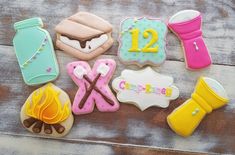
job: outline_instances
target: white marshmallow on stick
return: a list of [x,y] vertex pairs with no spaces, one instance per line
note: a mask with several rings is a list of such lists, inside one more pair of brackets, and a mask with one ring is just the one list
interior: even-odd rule
[[101,63],[97,68],[97,72],[101,74],[101,76],[104,76],[102,77],[106,76],[110,69],[111,68],[107,65],[103,63]]
[[77,66],[76,67],[73,72],[75,76],[79,78],[80,79],[84,78],[82,77],[87,74],[87,72],[85,68],[79,65]]

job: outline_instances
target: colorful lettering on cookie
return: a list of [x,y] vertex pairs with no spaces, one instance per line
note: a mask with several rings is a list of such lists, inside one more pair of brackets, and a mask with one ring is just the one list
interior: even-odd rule
[[164,88],[160,88],[156,86],[152,86],[151,84],[140,85],[138,84],[132,84],[126,81],[122,80],[119,84],[119,88],[123,90],[132,90],[138,93],[152,93],[162,95],[166,95],[164,96],[170,97],[172,94],[172,88],[170,87]]
[[142,111],[152,106],[156,106],[165,108],[169,106],[169,101],[175,99],[179,96],[179,91],[177,87],[173,85],[173,78],[169,76],[162,75],[156,72],[149,67],[146,68],[138,71],[130,70],[126,70],[122,71],[121,76],[118,77],[113,80],[112,85],[113,89],[117,92],[117,97],[120,102],[128,103],[129,104],[133,104],[139,107]]
[[[72,109],[74,113],[79,115],[81,114],[85,114],[89,113],[93,111],[95,104],[99,111],[104,112],[110,112],[117,111],[119,108],[119,104],[109,87],[108,84],[115,70],[116,66],[116,64],[114,60],[110,59],[101,59],[96,61],[93,68],[91,69],[88,63],[84,61],[80,61],[69,63],[67,66],[67,71],[70,76],[74,82],[78,85],[79,88],[76,95],[73,103],[73,107]],[[120,84],[120,87],[124,87],[129,89],[130,86]]]
[[147,64],[154,65],[158,65],[162,63],[165,59],[166,56],[165,51],[165,36],[167,32],[167,27],[165,23],[158,19],[151,18],[147,18],[143,17],[144,18],[128,18],[123,21],[121,25],[121,33],[119,41],[120,43],[118,55],[123,62],[132,63],[142,66]]
[[136,28],[137,29],[134,29],[130,30],[130,32],[132,36],[132,45],[130,49],[127,51],[134,52],[158,52],[158,45],[157,45],[154,47],[151,46],[156,43],[158,40],[158,34],[156,30],[152,29],[147,29],[143,32],[143,36],[145,39],[149,38],[149,34],[151,34],[152,37],[150,41],[141,49],[138,47],[139,38],[139,34],[140,30]]

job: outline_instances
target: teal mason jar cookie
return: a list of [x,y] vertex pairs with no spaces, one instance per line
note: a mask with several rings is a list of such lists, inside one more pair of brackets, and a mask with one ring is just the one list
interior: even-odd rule
[[49,34],[46,30],[42,28],[43,24],[41,18],[32,18],[21,21],[14,23],[14,28],[16,32],[13,41],[14,48],[23,77],[26,84],[31,85],[36,85],[45,83],[51,81],[55,80],[59,74],[59,69],[51,38]]

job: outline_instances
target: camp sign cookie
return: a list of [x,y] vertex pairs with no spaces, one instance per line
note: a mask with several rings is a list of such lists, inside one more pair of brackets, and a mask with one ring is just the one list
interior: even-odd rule
[[156,66],[161,64],[165,60],[166,56],[165,49],[166,42],[165,40],[165,36],[167,32],[167,27],[165,23],[159,19],[143,17],[139,18],[127,18],[121,23],[120,27],[119,48],[118,55],[122,62],[130,64],[135,64],[141,66],[148,65],[152,65]]
[[146,68],[141,70],[136,71],[134,70],[128,70],[126,69],[122,71],[121,76],[118,77],[113,80],[112,85],[113,89],[117,92],[117,99],[121,102],[132,104],[136,105],[142,111],[152,106],[155,106],[164,108],[168,107],[169,103],[169,101],[178,98],[179,94],[179,89],[175,86],[173,84],[173,78],[169,76],[163,75],[156,72],[152,69],[149,67]]

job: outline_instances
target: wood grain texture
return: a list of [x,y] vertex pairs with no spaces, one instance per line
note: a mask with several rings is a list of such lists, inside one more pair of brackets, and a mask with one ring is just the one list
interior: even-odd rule
[[[36,0],[38,1],[28,0],[24,1],[18,0],[11,1],[5,0],[1,0],[0,7],[0,44],[5,45],[12,45],[12,39],[15,33],[13,27],[13,23],[28,18],[36,16],[41,17],[45,25],[45,27],[50,33],[53,38],[55,38],[55,33],[54,28],[61,20],[79,11],[87,11],[95,14],[109,21],[113,26],[113,37],[117,40],[120,22],[127,16],[133,17],[138,16],[149,16],[158,17],[166,21],[173,14],[183,9],[195,9],[203,13],[203,34],[205,41],[212,56],[213,62],[215,64],[235,65],[235,36],[234,38],[235,30],[234,22],[235,20],[235,4],[233,0],[224,1],[224,0],[209,1],[203,0],[149,0],[148,2],[139,0],[140,1],[130,0],[113,1],[103,0],[80,0],[82,1],[75,0],[59,1],[61,2],[46,0]],[[167,40],[168,44],[167,49],[167,60],[173,60],[184,61],[182,49],[176,36],[169,32],[167,36]],[[118,42],[116,40],[113,47],[105,53],[108,55],[116,55],[118,47]]]
[[[18,135],[10,135],[2,134],[0,137],[0,148],[1,150],[0,155],[12,154],[23,155],[42,154],[47,155],[70,154],[68,155],[79,154],[88,154],[86,155],[100,154],[104,155],[106,154],[110,155],[115,154],[125,154],[146,155],[144,154],[153,155],[193,155],[197,153],[179,151],[175,151],[164,149],[155,149],[148,147],[135,146],[118,144],[112,143],[98,143],[94,141],[86,141],[78,140],[62,141],[64,140],[59,141],[55,139],[44,139],[37,137],[26,136]],[[200,154],[206,154],[205,152]]]
[[[195,152],[224,153],[235,153],[235,133],[234,129],[235,123],[235,94],[233,86],[235,73],[234,66],[214,65],[207,69],[198,72],[194,72],[186,70],[183,62],[167,60],[160,68],[155,67],[154,69],[164,74],[173,76],[176,85],[180,90],[180,97],[176,100],[171,102],[169,108],[165,109],[154,107],[148,109],[143,112],[133,106],[125,104],[121,104],[120,110],[114,113],[101,113],[96,110],[92,114],[79,116],[76,116],[74,125],[70,133],[65,137],[59,139],[66,142],[73,140],[82,140],[122,144],[135,145],[152,148],[163,148],[171,150],[177,150]],[[166,122],[166,118],[169,113],[185,101],[189,97],[193,90],[198,77],[202,75],[212,77],[221,82],[225,88],[231,100],[228,105],[211,113],[204,119],[199,127],[191,137],[187,138],[181,138],[171,131]],[[20,123],[19,118],[20,109],[29,94],[38,87],[32,87],[26,86],[23,82],[15,56],[13,48],[9,46],[0,46],[0,70],[1,74],[0,81],[0,86],[1,90],[6,90],[0,97],[0,133],[8,134],[29,136],[32,137],[37,136],[30,133],[24,129]],[[60,51],[56,51],[61,73],[59,77],[54,83],[67,92],[72,101],[78,88],[69,77],[66,73],[65,67],[68,62],[77,60],[69,56]],[[113,58],[117,63],[117,69],[113,78],[117,77],[124,68],[139,69],[135,66],[126,66],[120,63],[116,56],[107,55],[103,55],[98,58]],[[91,66],[95,60],[90,61]]]
[[[214,153],[235,154],[235,93],[234,89],[235,65],[235,28],[234,24],[235,18],[235,2],[232,0],[218,0],[214,1],[198,0],[156,0],[140,1],[130,0],[117,0],[113,1],[103,0],[72,0],[62,1],[40,0],[35,1],[31,0],[22,1],[18,0],[11,1],[7,0],[0,0],[0,150],[0,154],[95,154],[138,154],[191,154]],[[204,70],[194,72],[186,70],[184,60],[183,53],[178,39],[170,32],[168,32],[167,39],[167,61],[159,67],[155,67],[154,70],[167,75],[173,76],[176,85],[180,90],[180,97],[176,100],[171,102],[169,108],[165,109],[153,107],[142,112],[132,105],[122,104],[120,110],[114,113],[101,113],[96,110],[90,115],[75,116],[75,121],[74,126],[71,131],[65,138],[53,139],[32,134],[22,127],[19,117],[20,109],[24,102],[31,92],[39,87],[30,87],[24,84],[20,71],[12,46],[12,40],[15,33],[13,27],[13,23],[28,18],[38,16],[42,18],[46,29],[50,32],[54,42],[55,36],[54,27],[63,19],[79,11],[88,11],[106,19],[113,25],[113,37],[117,39],[120,21],[129,16],[147,16],[160,17],[165,21],[176,12],[184,9],[196,9],[203,13],[203,34],[205,41],[212,56],[214,65]],[[166,118],[169,113],[189,98],[193,90],[197,80],[202,75],[211,77],[222,83],[231,99],[228,105],[213,112],[205,117],[205,118],[192,136],[188,138],[182,138],[173,133],[166,123]],[[69,95],[72,101],[78,88],[69,77],[66,73],[65,66],[68,62],[77,60],[60,51],[56,51],[58,58],[60,69],[60,77],[53,83],[65,90]],[[98,58],[113,58],[117,63],[117,69],[113,78],[119,76],[121,72],[124,68],[135,69],[140,69],[136,66],[128,66],[121,64],[116,55],[118,48],[118,42],[116,40],[112,48]],[[88,62],[92,65],[95,60]]]

